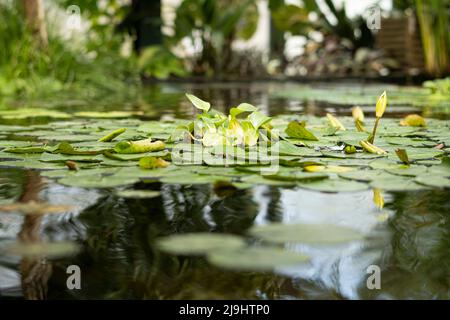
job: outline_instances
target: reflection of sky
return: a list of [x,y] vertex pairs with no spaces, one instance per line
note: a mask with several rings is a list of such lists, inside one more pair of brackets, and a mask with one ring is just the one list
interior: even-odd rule
[[[317,245],[293,244],[289,247],[310,257],[310,263],[299,266],[280,268],[279,272],[296,278],[308,280],[320,283],[324,287],[334,290],[346,298],[358,299],[358,287],[364,286],[368,275],[365,271],[369,265],[374,264],[382,257],[383,247],[389,243],[389,237],[384,236],[382,242],[368,250],[366,242],[356,242],[339,245]],[[328,193],[322,193],[299,189],[295,190],[286,189],[282,190],[281,202],[282,222],[289,223],[332,224],[342,226],[351,227],[358,230],[367,236],[372,235],[377,227],[383,227],[377,219],[379,211],[372,202],[373,195],[371,190],[365,192],[332,194]],[[260,205],[260,212],[255,223],[260,224],[267,223],[264,216],[267,208],[268,199],[263,196],[266,191],[266,187],[261,186],[256,188],[254,198]]]

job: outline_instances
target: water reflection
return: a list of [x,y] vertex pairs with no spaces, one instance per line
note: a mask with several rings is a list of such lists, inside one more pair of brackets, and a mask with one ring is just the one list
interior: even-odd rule
[[[85,197],[92,192],[91,203],[72,214],[55,217],[30,216],[24,219],[18,234],[21,241],[40,241],[44,237],[50,239],[72,239],[82,244],[82,251],[74,256],[56,259],[24,258],[17,264],[10,264],[2,257],[1,283],[11,283],[11,266],[21,277],[21,296],[31,299],[50,298],[150,298],[154,299],[181,298],[333,298],[448,298],[450,256],[447,249],[449,244],[448,191],[386,194],[386,207],[382,211],[372,202],[372,191],[341,194],[327,194],[298,189],[281,189],[276,187],[258,186],[250,190],[236,192],[225,196],[218,196],[210,185],[186,186],[151,184],[142,184],[137,187],[161,191],[161,197],[146,199],[123,199],[106,190],[96,191],[59,186],[52,183],[44,184],[36,172],[17,175],[22,184],[20,200],[39,199],[54,203],[64,193],[86,192]],[[277,221],[292,223],[325,223],[355,227],[366,235],[366,241],[334,246],[288,245],[291,249],[307,254],[311,259],[310,263],[297,267],[279,268],[273,273],[231,272],[212,266],[202,258],[177,257],[160,252],[154,245],[156,238],[174,233],[204,231],[215,231],[242,234],[251,226]],[[84,284],[82,290],[68,290],[65,286],[67,265],[80,265]],[[366,288],[367,267],[373,264],[380,266],[382,273],[381,290],[370,290]],[[384,222],[377,218],[385,211],[391,218]],[[1,294],[7,292],[3,286]]]

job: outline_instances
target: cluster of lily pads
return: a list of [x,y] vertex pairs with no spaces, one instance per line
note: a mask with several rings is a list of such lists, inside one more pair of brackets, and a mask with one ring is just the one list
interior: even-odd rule
[[[257,184],[275,185],[302,188],[327,192],[357,191],[372,188],[380,188],[387,191],[399,191],[449,187],[448,147],[450,137],[449,122],[433,119],[426,120],[418,115],[411,115],[402,120],[381,118],[387,105],[387,98],[384,94],[378,101],[376,119],[365,119],[361,109],[355,107],[352,117],[337,118],[329,114],[324,118],[296,115],[269,117],[262,114],[251,104],[243,104],[230,110],[229,116],[212,109],[209,104],[193,96],[189,96],[195,107],[202,111],[195,120],[145,121],[133,118],[117,119],[73,119],[29,126],[0,125],[0,166],[4,168],[18,168],[43,170],[42,175],[68,186],[106,188],[131,186],[140,181],[148,183],[156,181],[172,184],[212,184],[216,182],[226,182],[237,188],[245,188]],[[279,165],[276,172],[264,173],[263,168],[275,162]],[[262,144],[266,145],[265,153],[261,153],[258,148]]]
[[[223,188],[231,192],[261,184],[326,192],[351,192],[373,189],[375,203],[382,208],[383,202],[382,191],[405,191],[438,188],[450,188],[450,160],[448,156],[450,141],[450,122],[434,119],[425,119],[418,115],[410,115],[402,119],[381,119],[387,107],[387,97],[384,92],[378,99],[375,110],[376,119],[366,119],[361,108],[355,107],[351,117],[337,118],[330,114],[323,118],[295,114],[269,117],[250,104],[245,103],[231,109],[228,115],[213,109],[209,103],[191,95],[186,96],[200,112],[194,120],[145,121],[120,112],[68,117],[64,114],[63,120],[27,126],[0,124],[0,168],[18,168],[40,170],[42,175],[63,185],[86,188],[112,188],[117,196],[127,198],[146,198],[158,196],[159,192],[141,188],[146,184],[157,183],[186,185],[199,184],[211,185],[219,196],[227,196],[229,192],[220,192]],[[348,241],[361,238],[353,229],[340,229],[335,226],[287,225],[274,225],[251,228],[250,235],[276,246],[248,246],[242,237],[227,235],[198,234],[176,235],[160,241],[160,248],[171,253],[205,255],[210,262],[223,267],[249,269],[258,261],[259,270],[274,268],[274,259],[264,260],[264,256],[278,256],[277,265],[298,263],[308,258],[285,250],[275,245],[287,242],[299,242]]]

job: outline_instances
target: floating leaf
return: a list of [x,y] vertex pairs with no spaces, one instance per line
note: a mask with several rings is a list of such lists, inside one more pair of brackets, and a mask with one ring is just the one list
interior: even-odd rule
[[368,185],[367,184],[354,181],[347,180],[333,179],[325,179],[327,180],[322,180],[305,183],[302,182],[298,183],[298,186],[305,189],[308,189],[317,191],[334,193],[341,192],[351,192],[362,191],[368,189]]
[[149,157],[147,156],[142,158],[139,161],[139,166],[144,169],[167,168],[165,167],[167,167],[171,164],[161,158],[153,157]]
[[305,125],[307,124],[304,122],[299,123],[294,121],[288,124],[288,126],[285,131],[288,136],[290,137],[299,139],[304,140],[309,140],[318,141],[318,140],[314,135],[313,133],[306,129]]
[[426,174],[428,175],[420,175],[416,177],[414,181],[422,185],[424,185],[429,187],[450,189],[450,179],[448,178],[436,175],[430,175]]
[[142,115],[142,112],[120,111],[109,111],[105,112],[89,111],[81,111],[83,112],[78,112],[74,113],[75,116],[85,118],[94,118],[105,119],[122,118],[126,118],[137,115]]
[[117,153],[130,154],[150,152],[160,151],[165,149],[165,144],[161,141],[154,141],[153,143],[151,139],[143,139],[145,140],[133,141],[121,141],[115,145],[114,149]]

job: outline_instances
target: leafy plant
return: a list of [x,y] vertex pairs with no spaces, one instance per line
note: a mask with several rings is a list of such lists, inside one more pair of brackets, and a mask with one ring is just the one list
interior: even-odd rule
[[246,0],[242,1],[234,0],[229,1],[219,0],[184,0],[177,9],[176,14],[174,30],[174,34],[170,41],[176,44],[186,38],[190,39],[193,46],[197,47],[197,38],[200,42],[201,52],[198,56],[194,58],[192,70],[196,74],[209,74],[213,73],[220,76],[228,71],[228,66],[232,60],[234,53],[232,47],[234,40],[239,39],[247,40],[253,35],[256,30],[258,19],[258,12],[255,0]]
[[449,31],[450,27],[449,20],[449,12],[450,2],[447,0],[429,0],[431,1],[416,0],[416,9],[420,28],[426,68],[429,73],[435,76],[441,76],[450,73],[450,35]]

